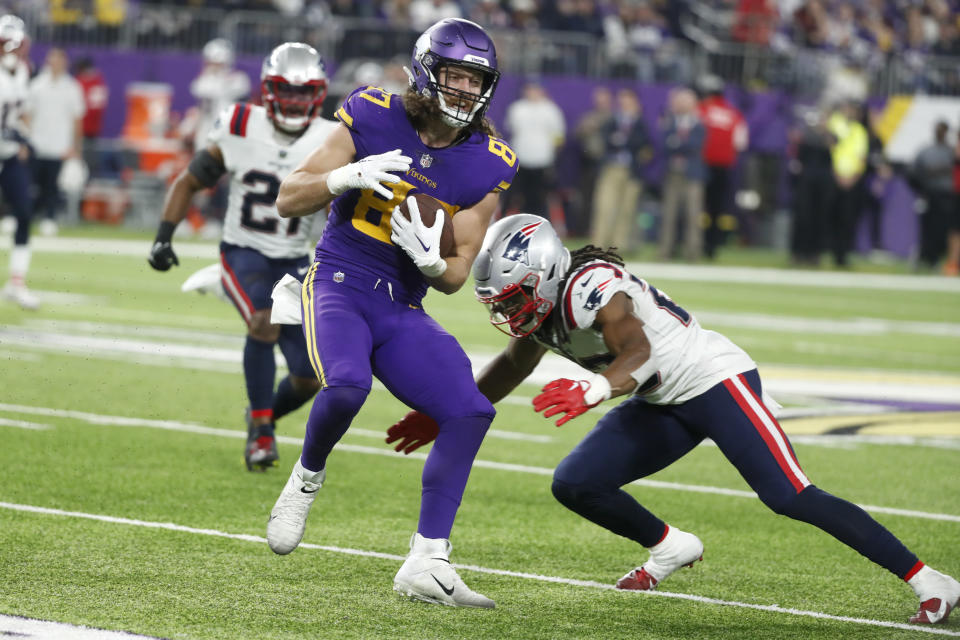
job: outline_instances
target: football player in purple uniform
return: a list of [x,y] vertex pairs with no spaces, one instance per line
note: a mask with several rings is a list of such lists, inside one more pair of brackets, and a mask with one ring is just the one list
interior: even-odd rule
[[[548,349],[594,372],[582,380],[560,379],[548,383],[532,404],[547,417],[562,414],[558,427],[610,397],[629,396],[605,416],[556,468],[551,491],[562,504],[591,521],[649,549],[649,559],[615,583],[619,589],[652,590],[673,572],[702,558],[704,546],[697,536],[668,525],[620,488],[626,484],[659,471],[685,455],[706,438],[711,438],[762,500],[772,511],[818,527],[908,583],[921,601],[919,610],[909,621],[924,624],[943,622],[960,599],[960,582],[925,565],[890,532],[859,507],[815,487],[804,474],[789,441],[768,407],[774,402],[764,395],[755,362],[741,349],[719,333],[702,329],[694,317],[657,288],[625,271],[622,259],[611,251],[589,246],[571,253],[565,249],[550,224],[541,217],[521,213],[491,225],[473,269],[478,299],[489,307],[491,322],[512,336],[507,348],[480,373],[477,386],[493,404],[506,396],[532,372]],[[436,427],[430,417],[414,411],[388,430],[387,442],[400,441],[396,448],[407,453],[432,440]]]
[[[494,607],[493,601],[467,588],[449,563],[450,533],[475,455],[495,413],[491,404],[476,388],[469,361],[459,344],[424,311],[421,301],[429,287],[452,294],[465,283],[500,195],[515,176],[517,158],[484,116],[499,79],[494,43],[481,27],[464,19],[445,19],[432,26],[415,42],[409,90],[401,97],[370,86],[353,92],[335,114],[341,124],[308,160],[282,182],[277,202],[282,217],[305,216],[332,202],[328,221],[302,288],[302,315],[310,357],[322,386],[308,420],[302,453],[270,515],[266,539],[277,554],[291,553],[301,541],[309,509],[325,479],[326,459],[366,400],[374,374],[400,401],[437,419],[440,433],[423,469],[420,517],[408,557],[393,580],[396,591],[424,601],[457,606]],[[439,242],[445,217],[439,214],[431,228],[422,223],[415,199],[407,195],[416,189],[437,199],[452,216],[456,250],[448,257],[439,256]],[[409,222],[395,211],[405,197],[411,216]]]

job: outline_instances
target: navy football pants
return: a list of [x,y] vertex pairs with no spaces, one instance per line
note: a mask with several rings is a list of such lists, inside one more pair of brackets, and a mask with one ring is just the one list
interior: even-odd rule
[[678,405],[653,405],[638,397],[629,398],[607,414],[558,466],[554,474],[553,493],[562,504],[597,524],[648,547],[657,543],[664,534],[665,524],[619,487],[662,470],[690,451],[705,438],[711,438],[765,504],[777,513],[817,526],[903,579],[919,568],[917,558],[888,531],[857,506],[828,494],[812,485],[803,472],[785,434],[760,399],[762,388],[756,369],[725,380],[698,397]]

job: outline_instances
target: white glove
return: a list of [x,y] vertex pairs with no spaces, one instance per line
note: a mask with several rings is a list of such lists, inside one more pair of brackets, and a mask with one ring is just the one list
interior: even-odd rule
[[379,183],[396,183],[400,181],[400,177],[387,172],[407,172],[413,159],[403,155],[400,149],[395,149],[386,153],[368,156],[357,161],[346,165],[330,172],[327,179],[327,186],[331,194],[338,195],[350,189],[372,189],[389,201],[394,197],[393,192]]
[[391,238],[394,243],[403,249],[423,274],[432,279],[440,276],[447,270],[447,263],[440,255],[440,241],[443,227],[446,217],[442,209],[438,209],[434,224],[428,227],[423,224],[415,196],[411,196],[406,199],[411,218],[408,222],[396,207],[391,218],[392,229]]

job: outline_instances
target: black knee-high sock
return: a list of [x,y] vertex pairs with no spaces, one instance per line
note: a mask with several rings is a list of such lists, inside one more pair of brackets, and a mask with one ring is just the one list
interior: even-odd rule
[[273,415],[274,421],[296,410],[313,397],[313,392],[302,395],[294,388],[288,375],[278,385],[273,398]]
[[898,539],[860,507],[810,485],[797,495],[795,499],[780,512],[792,518],[809,523],[823,530],[877,564],[903,579],[918,562],[918,558]]
[[663,538],[665,523],[638,503],[631,495],[621,489],[607,490],[585,486],[573,486],[555,478],[552,485],[553,494],[559,502],[574,512],[614,533],[635,541],[646,547],[654,546]]

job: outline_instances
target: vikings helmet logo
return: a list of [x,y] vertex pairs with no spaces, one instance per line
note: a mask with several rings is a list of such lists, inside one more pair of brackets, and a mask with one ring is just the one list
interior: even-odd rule
[[538,221],[525,226],[516,231],[508,242],[502,257],[509,260],[523,263],[530,267],[528,255],[528,250],[530,239],[536,231],[543,223],[543,221]]

